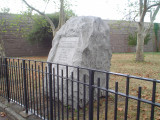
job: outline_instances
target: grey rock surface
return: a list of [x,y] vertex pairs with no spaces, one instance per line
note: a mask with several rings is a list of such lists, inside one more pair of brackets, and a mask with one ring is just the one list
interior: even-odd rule
[[[83,17],[74,17],[68,20],[61,28],[56,34],[52,42],[52,47],[49,53],[47,62],[59,63],[60,64],[76,66],[101,70],[108,71],[110,70],[110,63],[112,54],[111,49],[109,31],[109,26],[105,23],[100,18],[96,17],[90,17],[92,16],[85,17],[81,16]],[[73,71],[73,78],[76,82],[77,80],[77,68],[69,67],[68,68],[68,99],[69,105],[71,105],[72,93],[72,87],[71,74]],[[59,100],[62,101],[62,82],[61,78],[57,78],[57,76],[55,76],[55,92],[56,92],[55,97],[57,98],[58,94],[56,93],[59,93]],[[55,75],[62,76],[61,71],[63,68],[63,77],[66,77],[66,66],[58,65],[58,70],[56,64],[52,66],[55,70]],[[79,69],[79,78],[80,82],[83,82],[83,76],[85,73],[86,77],[86,82],[88,85],[89,81],[89,70]],[[84,92],[83,85],[79,83],[79,106],[83,108],[83,98]],[[78,107],[77,106],[77,84],[75,81],[73,84],[73,96],[74,108]],[[97,72],[94,76],[96,81],[98,77],[99,78],[101,79],[101,84],[100,82],[101,87],[105,87],[106,82],[105,77],[105,75],[103,75]],[[67,83],[66,79],[63,79],[63,99],[65,105],[66,103],[67,86],[66,82]],[[89,99],[88,94],[88,88],[87,86],[85,93],[86,91],[86,103],[87,103]],[[103,91],[102,90],[100,96],[101,96],[105,95]],[[97,91],[95,89],[95,100]],[[95,80],[95,84],[97,83]],[[57,91],[58,87],[59,91]]]

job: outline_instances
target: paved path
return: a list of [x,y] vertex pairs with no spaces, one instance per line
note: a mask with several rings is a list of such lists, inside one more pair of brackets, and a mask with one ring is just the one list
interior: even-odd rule
[[[4,111],[0,110],[0,116],[0,120],[12,120],[12,119],[8,117],[6,113]],[[3,117],[2,118],[1,113],[2,115],[4,112],[5,116]],[[3,112],[3,113],[2,113],[2,112]]]
[[41,120],[40,118],[34,115],[33,114],[28,116],[29,115],[24,113],[26,112],[22,112],[25,110],[23,106],[22,108],[21,106],[17,104],[12,102],[8,103],[7,101],[8,100],[0,96],[0,112],[5,112],[6,114],[6,116],[5,117],[1,117],[0,115],[0,120]]

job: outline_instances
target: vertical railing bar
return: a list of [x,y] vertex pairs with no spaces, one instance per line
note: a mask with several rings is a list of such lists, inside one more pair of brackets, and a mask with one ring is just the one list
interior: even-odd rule
[[[97,120],[99,120],[99,111],[100,101],[100,97],[99,99],[100,95],[100,90],[98,87],[97,90],[98,88],[97,93]],[[100,78],[98,78],[97,85],[99,87],[100,87]]]
[[40,77],[40,66],[38,64],[38,73],[39,85],[39,98],[40,110],[40,116],[42,117],[41,104],[41,90]]
[[92,85],[94,85],[94,71],[93,70],[89,70],[89,120],[93,120],[93,107],[94,93],[94,89]]
[[72,120],[74,120],[74,103],[73,96],[74,98],[73,87],[73,71],[71,74],[71,94],[72,100],[71,98],[72,102]]
[[27,98],[27,94],[26,81],[26,73],[25,60],[23,60],[23,75],[24,85],[24,89],[25,101],[25,105],[26,113],[28,113],[28,109]]
[[6,78],[5,71],[5,62],[4,64],[5,60],[5,57],[3,60],[3,65],[4,63],[3,68],[3,77],[4,75],[2,82],[3,80],[3,97],[5,97],[5,76]]
[[57,92],[58,102],[57,100],[58,104],[58,120],[60,120],[60,107],[59,103],[60,105],[59,100],[59,64],[57,64]]
[[62,95],[62,120],[64,120],[64,112],[63,101],[64,103],[63,98],[63,69],[61,72],[61,77],[62,77],[61,81],[61,85]]
[[28,73],[28,66],[26,62],[26,86],[27,94],[27,98],[28,110],[29,108],[29,96],[28,83],[28,78],[29,80]]
[[11,66],[10,59],[8,59],[8,72],[9,84],[9,97],[10,99],[8,100],[11,100]]
[[13,93],[12,89],[13,79],[13,73],[12,62],[11,63],[11,98],[13,101]]
[[18,60],[18,77],[19,81],[18,88],[18,99],[19,97],[18,101],[20,104],[20,97],[21,99],[20,95],[21,97],[20,93],[21,85],[20,87],[21,83],[20,71],[19,58]]
[[[0,57],[0,80],[1,78],[0,83],[0,87],[1,85],[0,89],[2,92],[2,77],[3,79],[2,72],[2,57]],[[2,93],[1,91],[0,96]]]
[[[5,91],[3,89],[3,81],[5,77],[4,73],[4,69],[5,67],[3,63],[4,63],[4,59],[3,58],[1,63],[2,63],[1,71],[2,69],[1,73],[2,77],[1,84],[1,91]],[[2,92],[2,96],[5,97],[3,96],[4,92]]]
[[67,104],[67,120],[69,119],[69,115],[68,106],[68,66],[66,66],[66,84],[67,88],[66,86],[66,92]]
[[50,63],[49,62],[48,67],[49,73],[48,71],[49,77],[49,93],[50,107],[50,120],[53,120],[53,107],[52,94],[52,64]]
[[18,95],[18,80],[19,82],[18,77],[18,69],[17,68],[18,66],[16,61],[16,67],[15,65],[16,69],[16,81],[17,79],[16,84],[16,101],[18,104],[18,98],[19,100]]
[[77,120],[79,120],[79,66],[77,69]]
[[16,100],[16,88],[15,90],[16,85],[16,81],[15,68],[15,62],[13,58],[13,71],[14,75],[13,73],[14,77],[14,82],[13,80],[14,84],[13,87],[14,85],[13,89],[14,87],[13,93],[14,91],[14,103]]
[[33,63],[31,67],[32,67],[32,87],[33,93],[32,91],[33,99],[33,105],[34,115],[35,113],[35,98],[34,95],[35,97],[34,93],[35,95],[34,91],[35,87],[34,89],[34,71],[33,73],[34,69],[33,71],[34,67],[33,69]]
[[11,63],[9,58],[9,80],[10,78],[9,82],[10,80],[9,84],[10,86],[9,90],[10,94],[9,92],[10,96],[10,101],[11,99],[11,94],[12,96],[11,89],[12,84],[10,83],[12,83],[11,74]]
[[114,120],[117,120],[117,112],[118,100],[118,82],[116,82],[115,85],[115,102],[114,115]]
[[18,74],[18,63],[16,61],[16,73],[17,79],[16,86],[16,90],[17,96],[16,94],[17,101],[16,99],[17,103],[19,102],[18,93],[18,81],[19,81],[18,77],[19,79]]
[[35,60],[35,78],[36,91],[36,102],[37,112],[37,116],[39,111],[38,108],[38,98],[37,93],[38,95],[37,90],[37,68],[36,70],[37,65],[36,64],[37,64]]
[[56,86],[55,83],[55,68],[53,68],[53,93],[54,97],[53,95],[54,98],[53,102],[54,100],[54,119],[56,120],[56,97],[55,94],[56,92],[55,89],[56,91],[55,86]]
[[[3,88],[3,81],[5,76],[4,75],[4,67],[5,69],[3,62],[4,64],[4,59],[2,59],[2,71],[1,75],[4,77],[2,77],[1,90],[4,91]],[[2,92],[2,96],[5,97],[3,96],[4,92]]]
[[[30,60],[28,60],[28,67],[29,77],[29,81],[28,85],[29,83],[28,87],[28,91],[31,91],[29,92],[28,93],[28,101],[30,101],[29,104],[31,109],[32,104],[31,106],[32,102],[31,89],[31,71],[30,64]],[[29,100],[29,98],[30,98],[30,99]]]
[[18,103],[18,78],[17,67],[17,63],[16,61],[15,70],[16,82],[16,103]]
[[42,74],[42,81],[43,93],[43,114],[44,120],[45,120],[45,101],[44,88],[44,70],[42,69],[44,69],[43,65],[43,61],[41,64]]
[[[20,81],[19,72],[19,67],[18,63],[19,65],[18,61],[16,66],[17,70],[17,86],[18,96],[17,94],[18,99],[17,102],[20,103],[20,102],[19,98],[20,100],[19,91],[20,86],[19,88]],[[19,60],[19,59],[18,58],[18,60]]]
[[[7,96],[7,85],[6,81],[7,83],[6,78],[7,78],[6,73],[6,65],[5,63],[5,68],[4,75],[5,73],[4,86],[4,97],[8,99]],[[7,58],[3,59],[5,60]],[[5,62],[6,61],[4,61],[4,62]]]
[[49,113],[48,106],[49,108],[48,103],[48,78],[47,67],[45,67],[45,71],[46,81],[46,95],[47,99],[46,97],[47,101],[47,120],[49,120]]
[[31,74],[31,68],[30,59],[29,61],[29,78],[30,90],[29,88],[30,92],[30,100],[31,104],[30,102],[31,113],[32,111],[32,98],[31,85],[32,87],[31,82],[32,81]]
[[27,96],[27,104],[29,110],[29,97],[28,93],[29,95],[28,86],[28,65],[27,62],[25,67],[26,71],[26,84]]
[[23,68],[22,64],[23,63],[20,64],[21,68],[21,87],[20,91],[21,97],[21,107],[23,103],[23,71],[22,66]]
[[[83,84],[83,94],[84,92],[83,97],[83,120],[85,120],[86,116],[86,86],[87,85]],[[83,76],[84,83],[86,83],[86,75]]]
[[139,120],[140,118],[140,106],[141,100],[140,102],[141,96],[141,87],[139,87],[138,94],[137,109],[137,116],[136,120]]
[[7,97],[9,103],[10,101],[10,87],[8,77],[8,62],[6,57],[5,60],[5,73],[6,81],[7,93]]
[[[156,103],[155,102],[156,90],[156,80],[153,81],[152,94],[152,103]],[[154,120],[154,111],[155,105],[153,104],[151,106],[151,120]]]
[[[32,103],[32,99],[34,95],[35,94],[32,94],[33,89],[32,88],[33,75],[32,65],[30,68],[30,77],[31,75],[30,80],[30,93],[31,105],[31,113],[32,111],[32,106],[33,108]],[[30,62],[29,65],[30,67]]]
[[[107,116],[108,112],[108,95],[109,97],[108,92],[107,90],[106,92],[105,99],[105,120],[109,119],[108,118],[108,114]],[[106,73],[106,89],[108,90],[109,88],[109,73]]]
[[7,89],[6,91],[6,77],[7,79],[6,74],[6,70],[5,57],[4,59],[4,77],[5,75],[4,80],[4,97],[7,98],[6,93]]
[[130,78],[131,77],[127,76],[126,83],[126,94],[127,96],[125,100],[125,112],[124,119],[127,120],[128,110],[128,102],[129,88],[129,82]]
[[[0,64],[1,68],[0,69],[1,70],[0,74],[1,82],[0,80],[1,88],[0,87],[1,91],[2,91],[2,81],[4,76],[3,75],[2,73],[3,67],[2,61],[3,63],[2,58],[1,56],[0,60],[1,64],[0,62],[1,66]],[[2,96],[2,92],[1,93]]]
[[20,97],[21,99],[20,91],[21,85],[20,87],[21,82],[20,73],[20,69],[19,58],[18,60],[17,70],[18,76],[17,75],[18,81],[18,103],[20,103]]
[[[25,105],[25,99],[24,95],[25,97],[24,92],[24,78],[22,80],[22,92],[23,98],[22,99],[24,100],[22,100],[24,107]],[[23,60],[21,65],[22,67],[22,73],[23,71]],[[24,72],[23,75],[24,76]],[[25,79],[26,79],[26,78],[25,77]]]

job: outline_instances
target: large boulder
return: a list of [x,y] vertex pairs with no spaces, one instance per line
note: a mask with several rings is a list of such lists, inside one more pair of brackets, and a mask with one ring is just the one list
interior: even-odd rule
[[[109,71],[110,69],[110,63],[112,54],[111,49],[109,31],[109,26],[105,23],[100,18],[96,17],[85,17],[81,16],[83,17],[74,17],[68,20],[61,28],[56,34],[52,42],[52,47],[49,53],[47,62],[50,62],[68,65],[83,67],[96,69],[101,70]],[[59,80],[59,100],[62,100],[61,93],[62,93],[61,84],[61,78],[57,79],[57,75],[55,81],[56,98],[58,93],[57,89],[58,85],[57,84],[57,80]],[[79,72],[79,79],[82,83],[83,81],[83,74],[86,74],[86,78],[87,78],[86,82],[89,83],[88,79],[89,75],[87,70],[80,69]],[[55,75],[59,74],[60,75],[61,75],[61,71],[59,70],[63,69],[64,71],[64,77],[66,77],[66,67],[61,65],[59,65],[59,69],[57,71],[57,65],[52,65],[55,69]],[[73,87],[74,85],[73,92],[74,94],[73,99],[74,103],[74,107],[76,107],[77,101],[77,84],[75,81]],[[72,81],[68,80],[68,95],[69,105],[71,105],[72,92],[71,91],[71,82]],[[71,78],[71,74],[73,71],[74,75],[74,80],[77,80],[77,68],[69,67],[69,75],[68,73],[69,78]],[[82,106],[83,102],[83,96],[84,92],[82,86],[80,86],[79,97],[79,105]],[[101,82],[101,87],[105,87],[105,77],[102,77],[100,73],[96,73],[95,76],[96,78],[99,77],[102,79]],[[63,90],[64,100],[64,104],[66,104],[66,79],[64,79]],[[88,89],[86,89],[86,104],[88,101]],[[102,92],[100,96],[103,96],[103,92]],[[95,97],[96,99],[96,94]]]

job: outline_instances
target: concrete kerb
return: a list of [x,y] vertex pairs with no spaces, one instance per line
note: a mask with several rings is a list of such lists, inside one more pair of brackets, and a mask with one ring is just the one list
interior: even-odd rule
[[7,99],[4,98],[0,96],[0,109],[6,113],[8,117],[12,120],[34,120],[32,119],[37,120],[42,120],[36,116],[32,114],[31,113],[27,114],[24,112],[24,108],[12,102],[8,103]]

